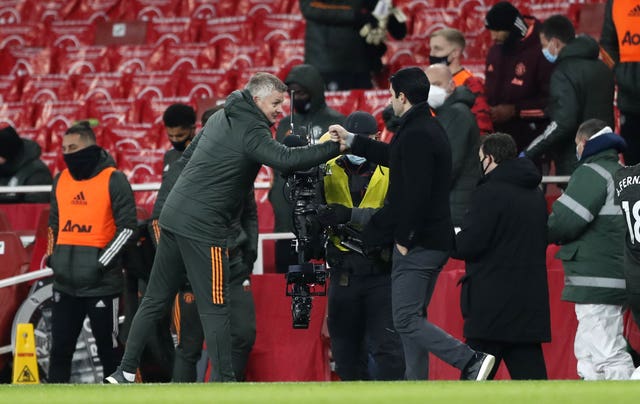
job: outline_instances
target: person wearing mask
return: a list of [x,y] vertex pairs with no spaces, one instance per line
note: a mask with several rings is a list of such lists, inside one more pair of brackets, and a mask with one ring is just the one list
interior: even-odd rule
[[453,226],[459,227],[470,202],[472,192],[475,188],[480,175],[476,158],[480,139],[478,126],[471,109],[475,99],[474,94],[464,86],[455,86],[450,70],[443,64],[433,64],[425,70],[430,83],[428,103],[436,115],[436,119],[443,127],[449,139],[452,155],[452,187],[450,193],[450,207]]
[[404,38],[407,32],[406,17],[401,10],[393,6],[391,0],[355,0],[337,1],[299,0],[300,11],[306,20],[304,62],[317,68],[329,91],[373,88],[372,75],[378,74],[383,69],[381,59],[387,49],[384,43],[388,33],[397,40]]
[[[316,67],[306,64],[302,64],[292,68],[285,80],[291,97],[291,114],[281,119],[276,132],[276,140],[283,143],[286,136],[293,134],[308,138],[317,141],[327,130],[330,124],[343,122],[345,116],[326,105],[323,79]],[[293,207],[289,195],[289,190],[286,186],[286,179],[281,172],[274,170],[272,186],[268,197],[274,212],[274,232],[293,232]],[[289,265],[297,263],[297,258],[291,249],[291,240],[276,240],[276,264],[277,272],[286,273]]]
[[[52,177],[48,168],[40,159],[41,149],[38,144],[28,139],[22,139],[11,125],[0,129],[0,186],[51,185]],[[0,203],[49,203],[50,193],[0,193]]]
[[85,315],[89,317],[104,375],[116,370],[117,363],[118,305],[123,283],[121,254],[136,230],[136,209],[132,190],[124,174],[116,170],[114,161],[106,151],[97,145],[95,135],[88,123],[83,122],[70,127],[63,136],[62,151],[67,168],[57,175],[53,183],[49,221],[48,265],[53,269],[53,284],[52,335],[48,379],[49,383],[69,383],[71,363],[77,340],[84,323]]
[[456,237],[454,257],[465,261],[465,274],[461,281],[460,305],[464,321],[463,334],[468,345],[474,349],[490,353],[496,357],[497,363],[488,379],[494,379],[500,361],[504,361],[512,380],[547,379],[542,343],[551,341],[550,312],[546,262],[547,234],[546,228],[547,210],[545,198],[540,188],[541,175],[531,160],[517,157],[516,143],[509,134],[495,133],[483,137],[478,155],[482,171],[482,178],[473,194],[469,210],[464,217],[460,231]]
[[604,62],[599,60],[599,45],[594,39],[586,35],[576,37],[573,25],[569,19],[562,15],[553,15],[543,22],[540,32],[540,40],[543,47],[542,52],[546,59],[554,64],[550,87],[550,99],[547,111],[551,121],[544,133],[534,139],[524,152],[525,156],[537,161],[544,155],[555,162],[556,175],[570,175],[576,167],[576,159],[574,137],[579,124],[589,119],[600,119],[610,126],[614,124],[613,100],[614,94],[614,75]]
[[585,380],[628,380],[635,369],[623,335],[623,307],[626,302],[626,286],[623,267],[623,255],[625,231],[626,226],[620,206],[615,203],[614,175],[621,167],[617,155],[626,148],[623,138],[614,133],[604,121],[592,119],[580,124],[575,137],[576,151],[579,165],[572,175],[564,194],[553,204],[548,223],[548,240],[561,246],[556,257],[562,260],[565,276],[562,300],[575,303],[575,311],[578,322],[574,344],[578,375]]
[[344,147],[351,148],[351,153],[365,158],[373,163],[389,167],[390,173],[387,203],[372,216],[363,230],[363,241],[368,248],[393,244],[391,280],[393,321],[403,343],[406,370],[405,375],[408,380],[426,380],[428,376],[428,358],[430,352],[461,371],[461,380],[485,380],[493,368],[495,356],[473,350],[426,319],[427,308],[439,275],[454,244],[454,235],[449,206],[449,192],[451,188],[451,150],[447,136],[440,124],[431,116],[428,103],[430,84],[424,70],[415,67],[401,69],[391,76],[390,99],[395,115],[400,117],[399,128],[389,145],[361,136],[356,136],[339,125],[332,125],[329,129],[333,139],[340,140]]
[[512,135],[521,152],[528,144],[546,128],[549,122],[544,111],[548,103],[550,75],[553,65],[543,56],[539,36],[540,22],[532,17],[523,17],[520,13],[510,2],[503,1],[495,4],[488,12],[485,19],[485,26],[490,32],[494,44],[490,49],[486,59],[485,80],[485,92],[489,104],[494,130]]
[[[321,205],[317,217],[321,225],[330,227],[331,238],[326,247],[326,258],[329,265],[332,283],[329,288],[327,323],[331,342],[331,349],[336,366],[336,372],[342,380],[400,380],[404,378],[404,360],[399,336],[392,325],[390,263],[347,249],[342,243],[349,239],[343,226],[351,226],[356,233],[362,230],[361,223],[351,222],[352,211],[361,210],[375,211],[383,205],[387,191],[389,178],[389,169],[373,164],[362,157],[346,154],[327,162],[323,186],[324,202],[328,205]],[[345,119],[345,130],[375,139],[379,134],[377,122],[371,114],[356,110]],[[373,370],[367,365],[370,357],[374,363]]]
[[625,164],[630,166],[640,163],[640,47],[638,43],[640,35],[640,26],[637,21],[639,1],[607,0],[605,7],[604,19],[600,42],[608,57],[609,64],[613,66],[617,87],[617,93],[616,104],[620,111],[620,133],[627,143],[627,149],[624,153]]
[[430,50],[429,61],[431,65],[441,63],[447,65],[452,75],[453,81],[456,87],[464,86],[470,90],[475,96],[475,100],[471,108],[476,120],[481,135],[485,135],[493,132],[493,126],[490,115],[490,108],[484,93],[484,80],[480,77],[475,76],[468,70],[462,66],[461,61],[466,45],[466,41],[463,34],[459,30],[452,28],[443,28],[433,32],[430,36]]
[[229,249],[237,238],[239,229],[231,225],[242,206],[241,201],[250,192],[260,167],[265,164],[283,171],[307,169],[337,156],[344,147],[336,140],[308,147],[288,148],[273,139],[270,128],[282,114],[282,106],[287,88],[285,84],[272,74],[260,72],[253,75],[244,90],[233,91],[225,101],[224,109],[215,114],[207,121],[198,144],[165,201],[160,217],[161,235],[147,291],[134,318],[122,361],[117,370],[104,380],[107,384],[133,383],[143,348],[150,332],[166,307],[172,303],[180,286],[187,280],[192,286],[206,341],[208,354],[213,364],[212,379],[217,382],[228,382],[237,380],[232,365],[229,305]]

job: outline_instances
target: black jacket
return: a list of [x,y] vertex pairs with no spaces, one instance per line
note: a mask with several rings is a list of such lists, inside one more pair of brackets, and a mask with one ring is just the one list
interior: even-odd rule
[[[22,139],[23,147],[17,156],[4,164],[0,165],[0,186],[48,185],[52,183],[52,176],[47,166],[40,160],[41,150],[40,146],[36,143],[27,139]],[[49,203],[49,192],[44,193],[14,194],[0,194],[0,203]]]
[[524,158],[503,161],[480,182],[456,239],[456,251],[451,255],[466,261],[466,274],[462,280],[461,303],[465,337],[512,342],[541,342],[550,341],[550,315],[546,265],[547,231],[547,211],[544,197],[538,186],[542,178],[531,160]]
[[480,175],[478,160],[478,152],[480,133],[475,117],[470,109],[474,104],[476,97],[466,86],[459,86],[448,96],[443,105],[436,110],[436,118],[443,126],[450,141],[452,154],[452,186],[450,198],[451,215],[454,226],[460,226],[464,215],[468,207],[471,195],[475,188]]
[[550,87],[551,95],[547,112],[552,121],[543,134],[537,137],[526,149],[526,156],[535,159],[545,154],[555,161],[557,175],[570,175],[576,167],[575,140],[576,131],[581,123],[592,118],[603,120],[610,126],[614,125],[613,99],[614,91],[614,79],[612,71],[599,59],[599,46],[593,38],[586,36],[580,36],[568,43],[560,52],[552,74]]
[[390,181],[387,197],[387,202],[371,219],[363,231],[364,242],[370,245],[381,245],[393,241],[408,248],[419,246],[433,250],[449,251],[453,245],[453,227],[451,221],[449,202],[449,192],[451,188],[451,173],[452,169],[451,148],[446,133],[438,121],[431,116],[429,108],[426,101],[415,105],[400,118],[400,125],[390,144],[372,140],[358,135],[351,146],[353,154],[360,155],[377,164],[390,167]]

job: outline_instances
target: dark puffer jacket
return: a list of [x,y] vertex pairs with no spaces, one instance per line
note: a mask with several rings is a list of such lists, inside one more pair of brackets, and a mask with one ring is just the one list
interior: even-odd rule
[[[331,124],[342,124],[345,118],[342,114],[327,106],[325,100],[323,80],[315,67],[308,65],[300,65],[293,67],[285,80],[286,84],[296,83],[308,91],[310,98],[310,109],[304,113],[294,113],[293,121],[295,134],[304,134],[317,139],[321,137]],[[285,195],[285,180],[280,172],[274,170],[273,184],[269,194],[269,200],[273,207],[275,219],[274,232],[288,232],[293,231],[292,214],[292,205]],[[291,115],[281,118],[276,134],[276,138],[279,142],[283,142],[285,137],[291,133]]]
[[[50,241],[48,249],[51,254],[50,264],[54,272],[54,289],[74,296],[83,297],[116,295],[122,292],[123,280],[121,268],[120,256],[130,241],[136,228],[136,207],[130,184],[123,173],[115,170],[111,175],[109,181],[109,193],[111,200],[111,205],[116,231],[111,241],[102,249],[95,247],[76,245],[63,245],[57,244],[57,238],[60,228],[58,212],[58,202],[55,196],[60,175],[56,176],[53,185],[51,207],[49,219],[49,229],[53,237]],[[94,170],[91,178],[95,177],[108,167],[115,167],[115,163],[109,154],[103,150],[98,164]],[[108,266],[104,267],[99,261],[108,255],[110,258]],[[90,194],[85,197],[91,198]]]
[[542,178],[536,167],[529,159],[519,158],[502,162],[482,180],[473,195],[470,209],[464,219],[462,229],[457,235],[455,257],[466,261],[466,274],[462,280],[461,301],[465,337],[510,342],[545,342],[551,340],[549,299],[546,264],[547,235],[546,230],[547,211],[544,197],[538,186]]
[[[23,144],[22,148],[18,155],[4,164],[0,165],[0,186],[46,185],[52,184],[52,176],[47,166],[40,160],[41,150],[40,146],[36,143],[27,139],[21,139]],[[49,203],[49,192],[45,193],[13,194],[0,194],[0,203]]]
[[551,94],[547,113],[552,121],[544,133],[536,138],[526,149],[525,156],[536,159],[545,154],[556,162],[556,175],[570,175],[576,167],[575,142],[576,131],[581,123],[589,119],[600,119],[612,127],[614,123],[613,106],[614,84],[613,72],[599,59],[599,46],[593,38],[586,36],[580,36],[568,43],[560,52],[551,79],[550,90]]
[[448,96],[443,105],[436,110],[436,118],[444,128],[451,144],[452,158],[452,187],[450,195],[451,216],[454,226],[460,226],[470,201],[472,193],[476,186],[480,176],[478,160],[479,132],[476,119],[470,109],[474,104],[476,96],[465,86],[459,86]]

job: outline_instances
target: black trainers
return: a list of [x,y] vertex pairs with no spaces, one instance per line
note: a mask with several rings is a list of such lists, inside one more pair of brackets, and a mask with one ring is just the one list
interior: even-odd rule
[[129,381],[127,380],[124,375],[122,370],[119,368],[117,368],[116,371],[109,376],[104,379],[103,383],[106,384],[131,384],[135,382]]
[[462,371],[460,379],[463,380],[472,380],[477,381],[486,380],[493,368],[495,363],[495,357],[492,355],[480,352],[475,352],[474,355]]

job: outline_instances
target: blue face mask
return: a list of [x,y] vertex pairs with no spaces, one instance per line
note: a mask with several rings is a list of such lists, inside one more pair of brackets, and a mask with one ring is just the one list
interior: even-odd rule
[[351,164],[356,165],[360,165],[366,162],[366,158],[350,154],[345,154],[346,158],[348,159]]
[[551,63],[555,63],[557,59],[558,56],[556,55],[551,54],[548,48],[548,47],[542,49],[543,56]]

